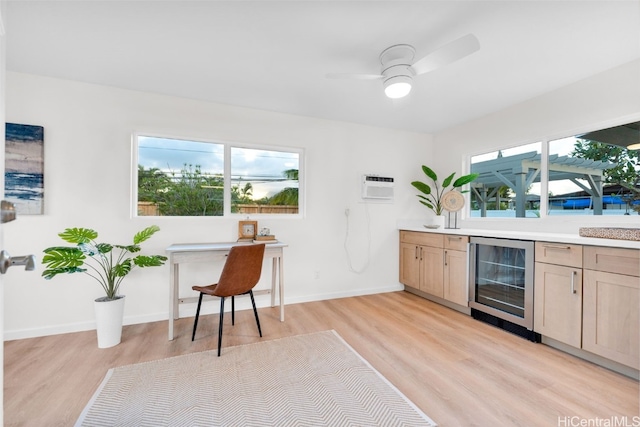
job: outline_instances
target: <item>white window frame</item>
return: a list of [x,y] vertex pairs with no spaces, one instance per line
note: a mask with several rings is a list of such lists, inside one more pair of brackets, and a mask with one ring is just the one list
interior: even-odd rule
[[589,126],[582,126],[568,131],[545,135],[545,136],[518,143],[491,148],[486,149],[468,154],[463,162],[467,168],[467,173],[471,173],[471,162],[473,157],[491,152],[508,149],[537,142],[541,142],[541,169],[540,174],[541,180],[540,193],[540,214],[539,218],[523,218],[507,217],[503,218],[471,217],[471,203],[466,206],[464,217],[471,220],[493,221],[508,220],[524,221],[528,222],[545,219],[551,219],[555,221],[566,221],[568,217],[572,219],[579,218],[588,221],[596,221],[609,222],[613,223],[627,221],[627,219],[617,215],[609,215],[587,216],[580,215],[562,216],[548,215],[548,201],[549,173],[548,168],[549,144],[556,140],[594,131],[622,125],[626,123],[640,121],[640,114],[635,114],[605,121]]
[[[205,139],[199,137],[177,136],[173,134],[163,134],[155,132],[136,131],[132,134],[131,153],[131,218],[140,218],[230,218],[245,219],[249,218],[278,219],[299,219],[304,218],[306,209],[306,196],[305,173],[306,165],[304,148],[284,146],[255,144],[221,140]],[[219,216],[142,216],[138,215],[138,156],[139,150],[138,143],[139,137],[147,137],[180,140],[216,144],[224,146],[224,164],[223,179],[224,183],[223,198],[223,215]],[[298,168],[298,214],[289,214],[231,213],[231,148],[240,148],[267,151],[278,151],[298,154],[299,159]]]

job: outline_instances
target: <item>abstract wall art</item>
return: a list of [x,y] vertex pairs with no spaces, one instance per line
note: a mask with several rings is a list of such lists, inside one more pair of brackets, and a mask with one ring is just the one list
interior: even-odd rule
[[44,128],[40,126],[6,123],[5,132],[5,199],[15,204],[17,214],[43,214],[44,204]]

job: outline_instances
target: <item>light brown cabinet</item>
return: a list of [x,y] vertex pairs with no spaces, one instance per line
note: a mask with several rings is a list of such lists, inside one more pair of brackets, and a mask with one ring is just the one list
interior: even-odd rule
[[413,288],[420,289],[420,246],[415,244],[400,242],[400,282]]
[[444,299],[465,307],[468,307],[468,288],[467,267],[468,263],[467,244],[469,240],[467,236],[445,236],[443,289]]
[[640,352],[639,329],[640,289],[640,250],[536,242],[534,321],[534,330],[544,336],[639,370]]
[[582,349],[636,369],[640,369],[640,251],[631,249],[585,247],[584,272]]
[[435,233],[428,233],[400,231],[400,282],[407,286],[465,307],[468,306],[467,261],[467,250],[468,236],[446,235]]
[[534,298],[534,331],[541,334],[577,348],[581,348],[582,332],[582,268],[583,246],[577,245],[543,242],[536,242],[535,247]]

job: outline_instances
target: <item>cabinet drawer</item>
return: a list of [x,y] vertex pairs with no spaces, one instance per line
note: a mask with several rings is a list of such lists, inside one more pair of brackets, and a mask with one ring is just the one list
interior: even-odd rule
[[467,245],[469,241],[469,236],[448,235],[444,235],[444,248],[447,249],[462,251],[467,251]]
[[640,251],[634,249],[612,248],[608,247],[584,246],[584,268],[586,269],[620,274],[632,276],[640,276]]
[[572,267],[581,268],[583,260],[583,247],[580,245],[567,244],[563,243],[541,242],[536,242],[535,247],[535,261],[551,264],[568,266]]
[[402,243],[408,243],[420,245],[425,246],[429,246],[434,247],[443,248],[444,244],[443,234],[426,233],[407,231],[400,231],[400,239]]

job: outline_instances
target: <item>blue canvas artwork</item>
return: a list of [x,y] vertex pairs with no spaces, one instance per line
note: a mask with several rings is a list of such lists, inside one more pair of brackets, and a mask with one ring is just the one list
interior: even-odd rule
[[17,214],[43,214],[43,208],[44,184],[43,180],[44,154],[44,128],[40,126],[6,123],[5,132],[5,199],[15,204]]

